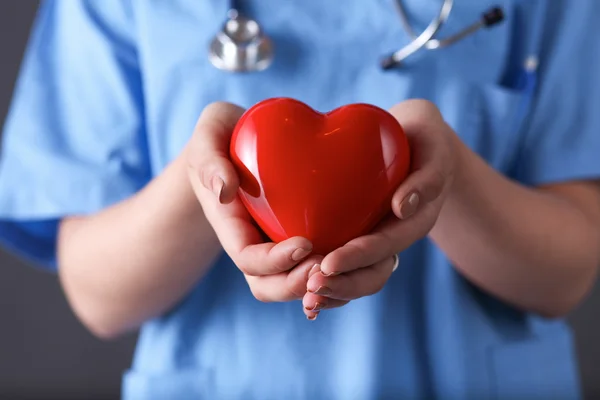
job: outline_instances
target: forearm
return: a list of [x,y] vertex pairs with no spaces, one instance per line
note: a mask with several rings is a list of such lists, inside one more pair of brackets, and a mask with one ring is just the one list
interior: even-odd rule
[[202,210],[189,184],[184,160],[178,158],[159,176],[135,196],[94,216],[67,220],[62,224],[59,242],[59,272],[64,289],[73,308],[81,320],[98,336],[111,337],[137,327],[144,321],[166,311],[187,294],[208,269],[222,249],[212,229],[204,217]]
[[579,303],[592,284],[600,261],[599,249],[600,237],[594,219],[584,213],[574,204],[561,197],[524,187],[507,179],[495,171],[461,143],[457,143],[459,163],[454,181],[430,236],[448,256],[462,274],[484,290],[520,308],[548,316],[563,315]]

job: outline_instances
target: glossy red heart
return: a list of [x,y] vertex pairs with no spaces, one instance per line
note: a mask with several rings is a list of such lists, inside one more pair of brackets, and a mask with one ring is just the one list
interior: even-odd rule
[[238,122],[233,134],[230,148],[232,160],[241,178],[239,197],[261,229],[276,243],[294,236],[304,236],[313,242],[315,254],[325,255],[355,238],[367,233],[391,211],[391,197],[410,171],[410,155],[408,141],[401,126],[391,114],[375,106],[364,104],[355,104],[344,106],[328,113],[317,112],[305,104],[289,98],[275,98],[258,103],[247,111]]

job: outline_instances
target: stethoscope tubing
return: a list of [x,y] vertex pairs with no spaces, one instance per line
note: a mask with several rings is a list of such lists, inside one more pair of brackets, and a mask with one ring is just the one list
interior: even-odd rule
[[394,4],[402,25],[404,29],[412,40],[409,44],[382,60],[381,65],[383,69],[390,69],[398,66],[407,58],[421,49],[435,50],[451,45],[473,34],[483,28],[495,25],[504,19],[504,14],[502,8],[498,7],[493,7],[485,11],[479,20],[455,34],[443,39],[436,39],[435,37],[448,19],[451,12],[454,6],[454,0],[444,0],[437,15],[423,32],[417,36],[411,25],[402,0],[395,0]]

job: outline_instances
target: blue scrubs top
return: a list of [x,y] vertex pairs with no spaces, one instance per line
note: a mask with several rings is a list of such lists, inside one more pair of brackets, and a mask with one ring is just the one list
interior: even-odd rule
[[[216,70],[207,60],[207,45],[226,17],[226,0],[72,0],[43,2],[34,27],[5,127],[0,172],[0,238],[4,246],[54,271],[57,220],[67,215],[94,213],[134,194],[181,152],[204,105],[222,99],[247,107],[273,96],[295,97],[324,112],[350,102],[367,102],[386,108],[405,99],[417,97],[433,100],[464,141],[500,172],[528,186],[600,176],[600,52],[594,51],[600,32],[600,2],[593,0],[499,0],[508,17],[503,24],[469,37],[446,49],[418,53],[396,71],[384,72],[377,66],[381,56],[409,42],[390,0],[288,1],[255,0],[242,2],[275,41],[278,56],[271,69],[261,73],[232,74]],[[578,398],[580,394],[572,337],[565,323],[525,313],[489,296],[459,275],[442,252],[426,238],[401,254],[402,263],[382,292],[324,312],[315,322],[307,321],[299,303],[263,304],[254,299],[241,273],[224,254],[211,271],[175,309],[143,325],[132,368],[123,375],[124,399],[347,399],[416,398],[489,399]],[[458,1],[442,34],[452,33],[475,21],[493,0]],[[424,28],[439,9],[439,0],[404,0],[416,30]],[[524,73],[524,62],[530,55],[539,59],[536,73]]]

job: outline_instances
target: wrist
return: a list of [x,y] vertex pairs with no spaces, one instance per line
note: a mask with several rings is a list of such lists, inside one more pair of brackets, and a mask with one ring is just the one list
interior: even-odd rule
[[477,155],[471,151],[455,132],[451,131],[450,138],[451,145],[454,156],[451,181],[445,190],[440,208],[438,217],[433,227],[429,233],[429,237],[436,242],[456,229],[456,223],[462,224],[466,216],[477,207],[478,199],[478,194],[472,192],[480,183],[477,182],[476,169],[481,170],[481,166],[477,164]]
[[198,217],[204,219],[202,208],[196,197],[190,182],[188,173],[187,152],[183,151],[180,155],[175,158],[165,167],[163,171],[150,182],[145,188],[138,199],[142,207],[148,210],[153,210],[156,215],[168,214],[173,218],[181,220],[188,220],[192,219],[198,221]]
[[493,225],[502,220],[501,205],[514,196],[510,182],[492,168],[476,153],[469,148],[453,131],[452,134],[453,151],[455,156],[452,181],[447,190],[435,225],[430,234],[432,238],[438,240],[442,237],[454,234],[458,226],[480,225],[484,221],[494,220]]
[[477,165],[477,155],[471,151],[455,132],[451,132],[451,139],[454,155],[454,159],[452,180],[447,190],[445,202],[451,202],[455,199],[459,199],[464,196],[467,191],[472,189],[476,183],[476,177],[474,173],[481,169],[481,165]]

